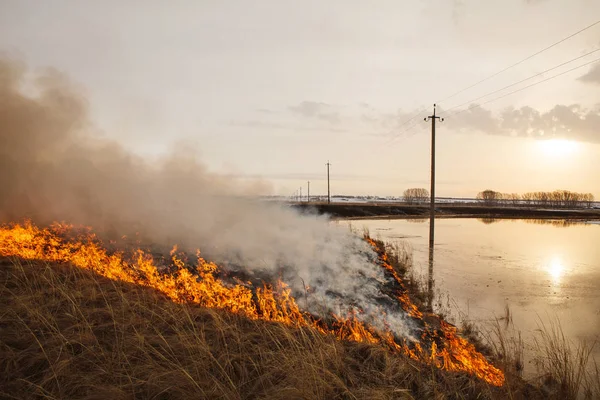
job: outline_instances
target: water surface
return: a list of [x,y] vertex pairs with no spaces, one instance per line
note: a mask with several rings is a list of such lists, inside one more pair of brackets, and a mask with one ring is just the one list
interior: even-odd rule
[[[435,225],[434,265],[433,272],[435,301],[433,308],[447,312],[450,307],[456,319],[465,318],[483,324],[505,314],[505,305],[509,306],[514,326],[522,332],[527,347],[531,347],[540,323],[558,319],[566,336],[574,341],[599,339],[600,330],[600,225],[555,221],[456,219],[437,219]],[[389,241],[400,241],[412,250],[415,271],[426,283],[428,274],[429,220],[382,220],[346,221],[356,228],[367,227],[373,236]],[[600,344],[594,352],[594,358],[600,362]]]

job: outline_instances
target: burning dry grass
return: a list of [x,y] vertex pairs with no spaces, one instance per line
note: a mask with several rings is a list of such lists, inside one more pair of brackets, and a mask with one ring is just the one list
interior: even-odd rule
[[70,266],[4,258],[0,265],[0,299],[2,312],[0,333],[0,397],[61,399],[72,398],[101,399],[142,398],[171,399],[211,398],[238,399],[246,398],[365,399],[418,398],[504,398],[506,393],[466,374],[451,374],[389,351],[382,346],[337,340],[333,335],[324,335],[312,327],[291,328],[287,325],[251,319],[225,311],[172,302],[164,295],[149,288],[104,278],[91,271]]
[[[108,253],[90,231],[78,231],[71,226],[56,224],[44,230],[26,222],[25,225],[14,224],[0,229],[0,255],[21,257],[25,259],[69,263],[81,268],[91,270],[106,278],[150,287],[164,294],[174,302],[195,304],[207,307],[223,309],[253,319],[279,322],[296,327],[310,327],[324,334],[331,334],[338,339],[383,345],[393,352],[403,354],[410,358],[445,370],[467,372],[493,385],[500,386],[504,383],[504,374],[494,366],[465,339],[458,335],[456,328],[432,314],[427,314],[428,322],[423,318],[424,314],[411,300],[396,269],[390,264],[385,250],[375,241],[365,238],[377,250],[381,266],[386,272],[392,285],[386,298],[392,299],[399,311],[420,325],[417,332],[420,337],[409,345],[406,338],[389,329],[382,331],[360,320],[361,309],[357,307],[348,314],[331,314],[323,318],[316,318],[311,314],[300,309],[286,284],[279,280],[274,287],[264,282],[261,287],[234,277],[233,283],[226,284],[216,276],[219,271],[217,266],[198,257],[196,274],[192,274],[180,257],[176,255],[176,248],[172,252],[172,266],[162,266],[172,270],[161,272],[150,255],[139,249],[129,256],[120,252]],[[379,316],[384,322],[388,319],[384,312]]]
[[[50,231],[29,225],[0,229],[0,256],[14,256],[9,263],[5,257],[0,270],[2,311],[0,331],[0,395],[18,398],[347,398],[535,398],[541,393],[517,378],[500,388],[494,387],[496,377],[504,375],[474,350],[473,345],[457,335],[456,328],[430,315],[424,315],[405,293],[397,296],[407,314],[425,323],[420,345],[410,347],[390,334],[379,332],[351,317],[334,316],[332,322],[319,320],[300,310],[287,287],[281,281],[274,287],[265,285],[252,291],[242,282],[226,285],[215,277],[216,265],[200,259],[195,277],[174,254],[172,270],[165,273],[159,272],[150,257],[138,250],[130,260],[121,253],[107,254],[86,232],[79,236],[70,227],[56,226]],[[382,265],[398,280],[400,260],[381,252]],[[381,251],[380,243],[370,242]],[[427,324],[440,324],[435,329]]]

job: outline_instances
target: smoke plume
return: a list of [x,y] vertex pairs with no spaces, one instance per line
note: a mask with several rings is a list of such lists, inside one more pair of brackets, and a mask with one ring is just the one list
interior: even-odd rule
[[[62,74],[48,70],[31,82],[25,79],[27,71],[23,65],[9,60],[0,60],[0,211],[0,222],[18,221],[28,218],[39,224],[61,221],[92,226],[99,233],[121,235],[136,232],[150,242],[166,246],[177,244],[189,250],[200,249],[211,258],[226,265],[244,266],[247,271],[258,273],[264,271],[281,276],[298,293],[302,293],[305,285],[312,287],[311,297],[328,311],[348,310],[357,302],[365,312],[361,317],[376,325],[381,306],[377,299],[385,279],[381,269],[373,264],[374,253],[368,245],[345,229],[333,226],[323,217],[301,215],[284,206],[265,203],[251,197],[253,187],[209,172],[189,150],[177,149],[160,160],[148,161],[128,151],[116,142],[97,135],[89,122],[87,101]],[[388,314],[388,322],[397,334],[407,334],[403,315]],[[35,95],[24,94],[23,88],[33,84]]]

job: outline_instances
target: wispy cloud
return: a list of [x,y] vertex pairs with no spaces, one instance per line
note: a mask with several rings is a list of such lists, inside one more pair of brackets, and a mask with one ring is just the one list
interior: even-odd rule
[[275,122],[267,120],[233,120],[228,122],[228,125],[238,127],[262,129],[281,130],[312,132],[331,132],[340,133],[347,132],[347,130],[343,128],[334,126],[321,127],[300,125],[292,122]]
[[267,108],[258,108],[254,111],[265,114],[275,114],[278,112]]
[[331,123],[340,123],[340,117],[339,113],[334,106],[322,102],[308,101],[304,101],[299,104],[294,106],[290,106],[289,109],[294,114],[307,118],[319,119]]
[[231,120],[228,125],[233,126],[250,128],[273,129],[285,129],[289,128],[285,125],[280,123],[258,120]]

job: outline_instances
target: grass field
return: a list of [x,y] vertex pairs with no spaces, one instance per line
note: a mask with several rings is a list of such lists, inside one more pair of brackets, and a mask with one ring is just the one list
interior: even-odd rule
[[[194,399],[398,399],[556,399],[597,398],[600,392],[599,375],[585,368],[591,347],[581,346],[573,349],[560,334],[560,327],[545,328],[538,344],[541,357],[539,379],[528,383],[519,376],[519,349],[499,323],[495,335],[487,340],[487,354],[506,376],[501,387],[491,385],[471,374],[440,369],[438,364],[416,360],[401,352],[393,352],[382,343],[360,342],[313,326],[285,323],[274,317],[268,320],[253,317],[252,313],[209,307],[206,302],[188,302],[170,290],[170,277],[160,278],[146,263],[145,277],[135,278],[135,272],[117,268],[116,259],[91,246],[59,249],[59,244],[50,237],[33,247],[15,247],[8,235],[0,253],[23,253],[27,260],[13,256],[0,258],[0,398],[19,399]],[[409,274],[409,262],[389,246],[389,261],[398,273]],[[35,258],[39,254],[71,261],[40,261]],[[155,286],[144,284],[146,279],[154,280]]]

